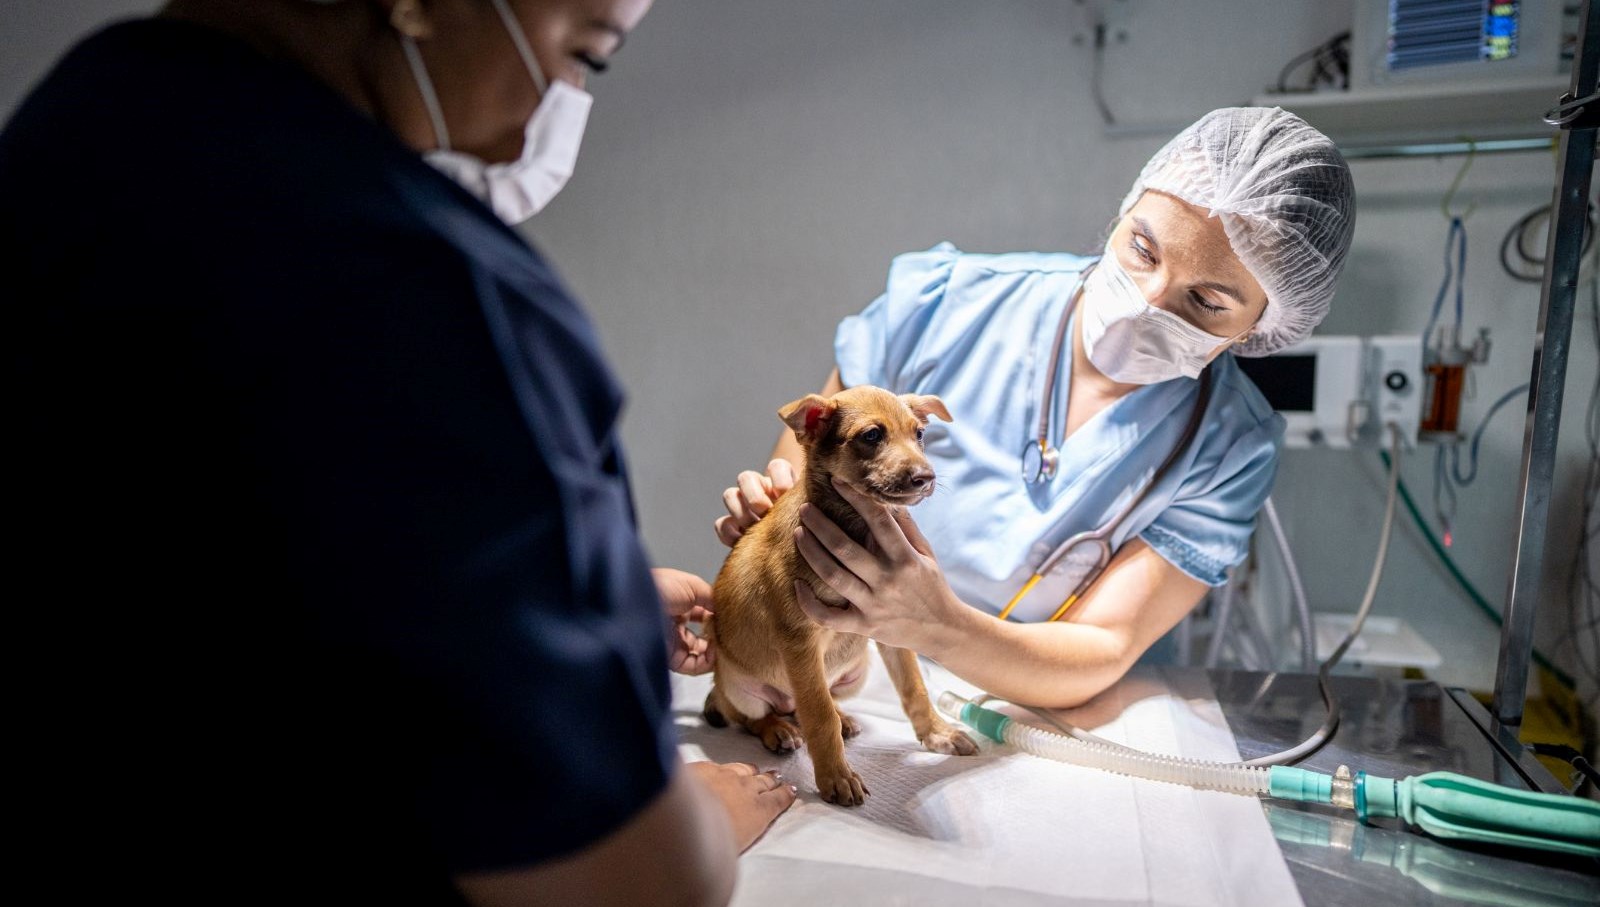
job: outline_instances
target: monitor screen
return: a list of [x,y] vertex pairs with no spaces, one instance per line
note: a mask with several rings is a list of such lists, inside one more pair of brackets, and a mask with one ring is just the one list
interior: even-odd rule
[[1256,358],[1237,357],[1235,361],[1257,386],[1274,409],[1281,412],[1314,412],[1317,358],[1314,354],[1289,354]]
[[1387,65],[1391,71],[1453,63],[1506,60],[1517,56],[1520,12],[1520,0],[1503,0],[1487,2],[1483,0],[1391,0],[1389,7]]

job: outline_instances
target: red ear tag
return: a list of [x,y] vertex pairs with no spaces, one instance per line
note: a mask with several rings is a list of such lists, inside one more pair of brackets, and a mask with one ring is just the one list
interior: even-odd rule
[[811,407],[806,411],[805,428],[806,434],[810,435],[815,433],[817,426],[822,420],[823,413],[824,411],[822,407]]

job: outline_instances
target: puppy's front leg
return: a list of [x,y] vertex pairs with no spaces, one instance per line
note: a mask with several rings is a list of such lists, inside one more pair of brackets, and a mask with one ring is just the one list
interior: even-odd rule
[[811,753],[819,792],[825,800],[848,806],[863,804],[868,792],[844,757],[841,719],[827,683],[823,653],[815,638],[801,640],[787,640],[782,645],[783,659],[794,698],[802,735]]
[[930,751],[947,754],[970,755],[977,753],[977,747],[973,740],[961,730],[952,727],[937,714],[932,705],[923,682],[914,651],[876,643],[900,698],[903,710],[911,722],[920,742]]

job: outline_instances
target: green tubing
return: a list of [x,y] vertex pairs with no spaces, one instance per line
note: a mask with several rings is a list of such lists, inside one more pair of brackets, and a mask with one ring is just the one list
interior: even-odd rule
[[1270,793],[1272,797],[1302,802],[1331,803],[1332,777],[1326,774],[1287,766],[1272,766],[1269,773]]
[[1548,794],[1514,789],[1449,772],[1434,772],[1397,781],[1360,774],[1357,779],[1357,804],[1359,817],[1397,817],[1437,838],[1485,842],[1600,858],[1600,803],[1568,795]]
[[[1475,605],[1497,626],[1504,624],[1502,617],[1459,569],[1423,517],[1413,500],[1403,479],[1399,483],[1399,493],[1407,510],[1428,544],[1446,569],[1468,595]],[[1576,689],[1573,677],[1550,661],[1543,653],[1536,649],[1532,652],[1535,663],[1549,672],[1568,689]],[[1389,462],[1388,451],[1378,451],[1387,470]]]

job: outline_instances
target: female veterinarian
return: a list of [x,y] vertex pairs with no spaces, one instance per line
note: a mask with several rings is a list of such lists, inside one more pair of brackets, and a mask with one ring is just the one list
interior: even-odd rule
[[[944,398],[954,421],[929,424],[924,443],[941,489],[912,515],[841,489],[872,526],[874,544],[864,549],[813,510],[795,538],[811,567],[852,604],[834,610],[801,590],[801,604],[819,624],[919,651],[994,695],[1058,708],[1080,703],[1111,685],[1239,563],[1274,476],[1282,423],[1232,358],[1268,355],[1306,337],[1326,314],[1354,229],[1351,173],[1330,141],[1302,120],[1276,107],[1215,110],[1179,134],[1148,162],[1124,200],[1103,254],[965,254],[947,244],[894,260],[884,295],[839,326],[834,344],[838,364],[823,393],[862,383]],[[765,476],[749,471],[727,493],[717,533],[729,545],[791,484],[803,452],[785,436]]]

